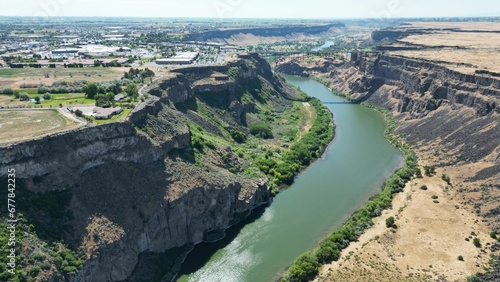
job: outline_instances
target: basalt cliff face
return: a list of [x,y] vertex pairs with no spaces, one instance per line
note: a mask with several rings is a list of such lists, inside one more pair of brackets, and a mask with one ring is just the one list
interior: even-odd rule
[[[380,53],[353,53],[351,62],[330,58],[307,64],[301,63],[299,58],[285,58],[278,61],[276,68],[284,73],[297,74],[297,66],[300,66],[299,72],[318,76],[328,81],[334,90],[347,94],[356,101],[366,101],[393,111],[401,122],[401,130],[412,143],[433,142],[437,141],[444,152],[453,151],[441,164],[453,164],[483,160],[491,161],[494,166],[488,170],[488,175],[498,177],[500,158],[500,132],[498,128],[500,121],[500,79],[486,75],[476,75],[461,73],[430,62],[416,60]],[[483,171],[478,177],[487,172]]]
[[[490,161],[494,166],[488,169],[488,175],[498,177],[500,158],[500,132],[498,128],[500,121],[500,80],[496,77],[461,73],[433,63],[395,56],[380,54],[364,56],[356,53],[356,60],[330,73],[331,80],[337,89],[349,93],[351,97],[359,101],[366,101],[395,111],[401,123],[400,131],[406,134],[409,141],[416,144],[437,142],[436,147],[445,152],[449,152],[440,165],[477,162],[481,160]],[[481,177],[487,171],[481,171],[477,177]]]
[[[214,134],[222,134],[220,127],[198,114],[192,106],[194,99],[205,99],[211,103],[214,113],[219,105],[226,106],[232,117],[227,119],[228,126],[246,131],[245,114],[253,109],[250,102],[242,102],[234,97],[234,89],[248,83],[257,81],[273,95],[280,96],[278,88],[282,87],[280,79],[273,75],[268,64],[255,55],[246,55],[224,67],[204,67],[179,69],[148,89],[150,98],[136,107],[128,121],[86,128],[0,148],[0,176],[6,184],[6,169],[15,168],[18,186],[19,209],[34,226],[43,240],[63,239],[74,249],[80,249],[85,255],[83,267],[68,274],[61,271],[62,267],[52,262],[53,257],[47,254],[47,260],[52,264],[47,271],[40,272],[38,279],[47,281],[150,281],[148,277],[137,278],[141,257],[147,257],[219,237],[227,227],[239,222],[254,209],[268,202],[270,197],[265,179],[253,178],[229,172],[227,162],[238,169],[243,161],[229,148],[217,144],[208,152],[213,155],[223,151],[225,162],[209,161],[195,164],[190,129],[193,124]],[[21,255],[29,256],[44,249],[44,241],[32,241],[33,247]],[[61,208],[55,211],[43,204],[32,207],[31,203],[46,203],[49,198]],[[164,279],[171,279],[175,274],[174,268]],[[233,77],[221,74],[233,69]],[[203,87],[198,84],[204,78]]]

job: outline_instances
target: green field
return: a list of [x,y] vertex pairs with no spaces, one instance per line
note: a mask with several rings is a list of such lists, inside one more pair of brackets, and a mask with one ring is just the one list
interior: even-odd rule
[[[42,101],[40,104],[37,104],[29,102],[21,102],[12,95],[0,95],[0,104],[5,107],[17,107],[21,105],[28,105],[31,107],[36,107],[51,108],[59,107],[60,105],[64,106],[77,105],[94,105],[96,100],[86,98],[84,93],[68,93],[66,94],[51,94],[51,99]],[[21,93],[25,92],[29,94],[31,99],[38,97],[42,98],[43,94],[32,94],[37,91],[30,90],[26,91],[22,90]]]

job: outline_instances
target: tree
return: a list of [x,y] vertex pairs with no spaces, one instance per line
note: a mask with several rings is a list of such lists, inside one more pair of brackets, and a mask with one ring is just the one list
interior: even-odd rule
[[395,222],[395,218],[391,216],[392,217],[387,218],[386,221],[386,227],[389,228],[394,228],[396,227]]
[[28,93],[24,92],[19,94],[19,99],[22,101],[26,101],[30,100],[30,95],[29,97]]
[[136,98],[138,95],[139,94],[137,85],[132,83],[130,84],[128,84],[125,90],[125,91],[129,97],[131,97]]
[[83,116],[83,112],[79,109],[76,109],[78,110],[74,110],[76,111],[74,112],[76,116],[81,117]]
[[93,99],[94,98],[97,93],[98,95],[99,90],[97,84],[93,83],[88,83],[90,84],[85,85],[82,89],[85,94],[89,99]]
[[259,137],[264,139],[268,139],[273,138],[272,130],[270,126],[267,124],[260,122],[258,123],[252,124],[249,126],[250,132],[251,134]]
[[41,100],[39,96],[37,96],[33,99],[35,99],[35,103],[38,104],[40,104],[40,100]]
[[43,99],[46,100],[50,100],[51,98],[51,97],[50,93],[46,93],[43,95]]

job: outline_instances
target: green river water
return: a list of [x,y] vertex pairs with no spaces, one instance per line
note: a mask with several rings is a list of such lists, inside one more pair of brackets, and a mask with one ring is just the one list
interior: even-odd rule
[[378,192],[383,183],[404,161],[399,151],[384,139],[385,123],[382,114],[360,105],[347,103],[343,98],[332,94],[325,86],[311,79],[286,76],[288,82],[299,87],[309,95],[323,101],[333,113],[336,126],[336,136],[325,152],[324,156],[309,167],[296,179],[295,183],[276,197],[271,205],[254,212],[254,216],[247,222],[229,229],[225,239],[215,243],[198,245],[187,257],[177,281],[228,282],[258,282],[271,281],[301,254],[316,247],[322,239],[339,227],[372,196]]

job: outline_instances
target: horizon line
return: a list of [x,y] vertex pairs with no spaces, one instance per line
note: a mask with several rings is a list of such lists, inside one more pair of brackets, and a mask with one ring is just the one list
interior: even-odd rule
[[336,20],[391,20],[406,19],[404,20],[413,19],[479,19],[496,18],[500,21],[500,15],[492,16],[424,16],[402,17],[386,17],[382,18],[370,17],[358,17],[336,18],[316,18],[306,17],[302,18],[298,17],[285,18],[253,17],[212,17],[199,16],[187,17],[171,17],[149,16],[93,16],[89,15],[83,16],[70,15],[62,16],[38,16],[16,15],[0,15],[0,17],[7,18],[29,18],[40,19],[48,18],[52,19],[63,18],[126,18],[149,19],[198,19],[225,20],[325,20],[329,21]]

